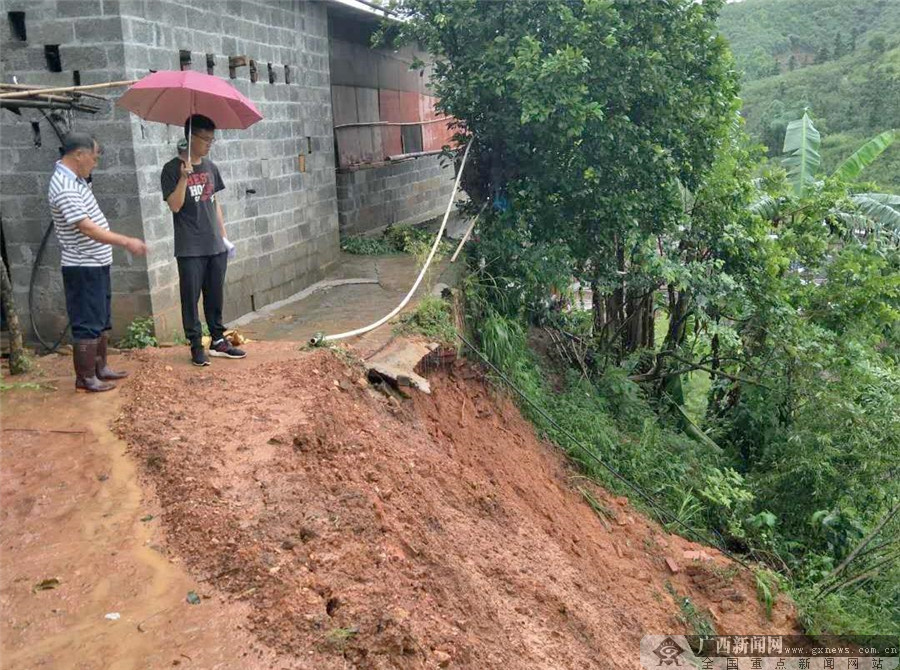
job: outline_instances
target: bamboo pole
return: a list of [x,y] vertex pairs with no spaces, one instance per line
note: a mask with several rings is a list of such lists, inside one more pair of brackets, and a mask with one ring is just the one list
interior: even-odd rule
[[[14,84],[4,83],[0,83],[0,89],[7,89],[6,92],[13,91],[40,91],[41,95],[45,95],[42,90],[44,87],[33,85]],[[108,99],[102,96],[94,94],[79,92],[75,92],[75,96],[82,96],[100,100],[107,101]]]
[[449,263],[454,263],[461,251],[463,246],[469,238],[479,218],[487,206],[490,201],[485,201],[485,202],[468,227],[457,248],[451,258]]
[[110,82],[99,84],[38,89],[5,93],[0,94],[0,99],[6,99],[18,97],[30,97],[52,93],[69,92],[77,92],[87,90],[93,90],[118,87],[129,86],[137,82],[139,80],[124,80],[122,81]]

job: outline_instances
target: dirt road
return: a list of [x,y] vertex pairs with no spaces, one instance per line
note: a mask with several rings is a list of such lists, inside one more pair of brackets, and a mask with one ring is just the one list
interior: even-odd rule
[[[271,668],[280,666],[239,624],[246,618],[247,605],[226,600],[187,574],[179,558],[168,555],[160,526],[158,504],[150,488],[140,484],[133,459],[126,454],[126,445],[108,429],[119,414],[123,400],[120,390],[98,395],[76,394],[69,376],[70,358],[43,359],[44,375],[36,380],[59,386],[57,391],[15,390],[4,392],[2,399],[2,450],[0,454],[0,596],[0,667],[11,670],[51,669],[56,670],[129,670],[178,667],[203,668]],[[185,598],[190,590],[207,597],[198,605],[190,605]],[[35,590],[36,584],[49,579],[60,580],[55,589]],[[133,370],[135,365],[116,361],[118,366]]]

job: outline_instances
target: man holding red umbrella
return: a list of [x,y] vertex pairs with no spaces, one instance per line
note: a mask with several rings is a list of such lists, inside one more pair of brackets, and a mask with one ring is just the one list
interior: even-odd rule
[[161,175],[162,195],[173,214],[174,228],[174,249],[178,267],[183,328],[190,345],[192,364],[205,367],[209,362],[202,343],[202,329],[197,303],[202,295],[204,313],[211,339],[210,356],[234,359],[245,358],[245,352],[235,347],[225,338],[222,317],[227,259],[234,255],[234,246],[226,237],[223,211],[217,196],[225,187],[217,166],[207,157],[215,139],[215,123],[206,116],[195,114],[186,121],[184,127],[189,150],[164,165]]
[[243,358],[246,354],[232,346],[224,337],[222,319],[225,273],[229,254],[233,255],[235,247],[226,239],[222,209],[216,196],[224,187],[219,171],[207,156],[214,141],[216,129],[245,129],[264,118],[254,105],[227,82],[215,76],[189,70],[153,72],[132,85],[116,103],[145,120],[184,127],[187,152],[164,165],[161,176],[162,194],[173,214],[175,230],[175,252],[178,266],[184,331],[191,344],[192,362],[198,366],[209,365],[202,343],[201,328],[197,306],[202,294],[205,315],[212,339],[210,355],[228,358]]

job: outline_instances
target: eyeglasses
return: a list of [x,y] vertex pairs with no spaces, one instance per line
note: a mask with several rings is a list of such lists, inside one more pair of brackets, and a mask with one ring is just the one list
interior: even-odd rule
[[198,135],[192,133],[193,137],[194,137],[202,141],[211,147],[217,141],[215,137],[209,138]]

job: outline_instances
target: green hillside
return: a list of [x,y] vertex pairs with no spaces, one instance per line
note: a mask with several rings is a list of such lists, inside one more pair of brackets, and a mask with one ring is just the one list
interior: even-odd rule
[[[854,151],[864,140],[886,129],[900,127],[900,0],[747,0],[726,5],[718,25],[731,44],[738,66],[744,74],[743,99],[748,132],[769,147],[770,155],[779,155],[786,122],[800,116],[807,106],[823,136],[822,155],[824,169],[829,170]],[[894,145],[866,171],[865,177],[890,190],[900,191],[900,146]]]

